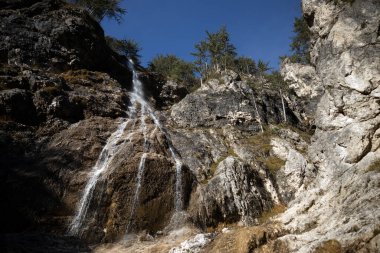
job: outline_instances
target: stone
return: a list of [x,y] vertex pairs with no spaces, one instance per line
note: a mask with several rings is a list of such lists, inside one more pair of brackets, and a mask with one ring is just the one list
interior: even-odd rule
[[185,241],[181,243],[179,247],[177,247],[170,249],[169,253],[185,253],[183,252],[192,253],[196,253],[201,252],[202,248],[203,248],[213,239],[214,235],[210,233],[206,234],[197,234],[195,237]]
[[246,225],[254,224],[256,219],[260,216],[263,211],[270,208],[273,204],[271,193],[265,188],[265,179],[260,178],[259,173],[249,166],[241,162],[236,158],[232,157],[228,157],[219,163],[216,168],[215,175],[206,184],[202,184],[198,186],[190,201],[190,212],[193,217],[195,223],[203,227],[210,226],[215,226],[220,222],[236,222],[241,221]]

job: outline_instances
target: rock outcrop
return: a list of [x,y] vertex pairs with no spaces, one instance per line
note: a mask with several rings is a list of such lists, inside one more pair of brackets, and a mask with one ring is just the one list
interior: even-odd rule
[[[380,57],[379,28],[380,5],[378,1],[365,0],[347,1],[321,1],[303,0],[303,9],[313,35],[311,57],[317,75],[313,80],[320,79],[324,92],[317,106],[315,117],[316,130],[308,154],[309,165],[305,167],[305,177],[294,201],[289,204],[289,209],[279,218],[293,233],[280,239],[288,244],[290,252],[312,252],[318,249],[326,248],[329,242],[336,242],[342,252],[378,252],[378,241],[380,200],[379,189],[380,177],[378,163],[380,159],[378,135],[380,123],[379,76]],[[303,86],[304,82],[298,82],[298,86]]]
[[[57,237],[46,235],[46,247],[51,243],[58,242],[70,249],[70,241],[80,245],[78,238],[66,238],[69,225],[76,211],[85,186],[92,174],[91,170],[108,139],[121,122],[128,120],[121,142],[116,144],[119,150],[110,164],[109,168],[96,185],[80,235],[85,242],[113,241],[125,235],[129,223],[132,228],[129,233],[148,229],[153,232],[164,229],[175,210],[176,163],[169,150],[170,139],[149,117],[131,118],[130,103],[131,72],[124,64],[125,59],[115,54],[106,46],[102,29],[86,12],[62,1],[54,0],[37,1],[17,1],[1,2],[0,19],[0,64],[0,160],[1,198],[8,207],[1,210],[1,234],[15,233],[6,236],[12,243],[5,242],[1,251],[16,250],[17,234],[28,230],[28,238],[34,238],[43,232]],[[181,174],[183,201],[188,202],[193,177],[184,165]],[[142,189],[139,193],[139,201],[133,207],[139,163],[145,152],[145,171],[141,178]],[[20,243],[27,247],[28,240],[20,236]],[[141,118],[144,122],[147,136],[143,135]],[[143,145],[149,145],[148,149],[144,151]],[[35,247],[31,241],[30,248]]]
[[[128,234],[129,239],[120,244],[98,246],[96,252],[106,252],[112,248],[116,251],[192,252],[311,252],[377,252],[380,239],[380,189],[380,72],[379,20],[380,3],[376,0],[334,1],[303,0],[304,14],[312,32],[311,65],[304,65],[285,62],[281,70],[292,91],[284,96],[264,85],[259,89],[232,71],[216,73],[217,78],[205,81],[200,88],[190,93],[183,85],[168,81],[140,69],[143,84],[140,88],[145,97],[130,90],[137,81],[125,64],[126,59],[107,48],[101,27],[85,11],[58,0],[0,1],[0,181],[0,198],[7,207],[0,210],[0,251],[35,250],[38,243],[42,251],[48,252],[55,243],[57,252],[90,251],[86,244],[115,242]],[[90,179],[99,160],[107,160],[107,165],[92,188],[86,211],[78,234],[67,236],[67,231]],[[106,145],[117,131],[119,136],[110,147]],[[315,128],[315,132],[305,132],[306,127]]]

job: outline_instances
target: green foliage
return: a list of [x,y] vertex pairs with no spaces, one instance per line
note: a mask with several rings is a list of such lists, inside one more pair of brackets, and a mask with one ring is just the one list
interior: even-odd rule
[[243,73],[249,75],[254,75],[258,73],[258,68],[255,61],[252,59],[248,57],[240,56],[241,57],[237,57],[234,61],[234,70],[239,73]]
[[140,63],[140,57],[141,57],[139,53],[141,49],[136,41],[129,39],[118,40],[118,39],[108,36],[105,37],[105,38],[108,45],[112,50],[121,55],[123,55],[127,57],[128,58],[133,60],[135,64],[139,65]]
[[121,0],[69,0],[69,2],[71,2],[75,4],[77,4],[83,7],[99,22],[106,17],[113,19],[115,19],[119,23],[122,19],[123,15],[125,14],[126,10],[120,7],[120,4]]
[[299,18],[295,18],[294,27],[293,26],[293,31],[296,35],[292,37],[292,42],[290,45],[291,50],[293,51],[293,55],[289,57],[291,61],[292,62],[305,63],[309,63],[310,61],[310,57],[309,53],[310,49],[310,38],[311,34],[306,21],[303,17]]
[[262,61],[264,60],[259,60],[257,64],[258,72],[260,76],[263,76],[266,72],[270,70],[269,63],[267,62]]
[[214,33],[206,31],[206,38],[195,45],[195,49],[196,51],[191,54],[196,57],[195,63],[196,69],[201,75],[202,78],[207,78],[207,74],[215,70],[219,70],[222,66],[226,69],[233,66],[235,61],[236,53],[236,49],[234,45],[230,42],[230,36],[225,25],[218,30],[218,31]]
[[275,90],[280,90],[285,91],[289,89],[289,84],[284,80],[279,71],[274,71],[269,74],[266,74],[265,76],[266,80],[270,83],[270,88],[274,89]]
[[225,26],[222,26],[218,32],[213,33],[206,31],[207,36],[207,40],[208,50],[210,54],[211,60],[212,65],[218,68],[223,64],[225,69],[227,68],[227,58],[233,59],[236,55],[236,49],[234,45],[230,41],[230,37]]
[[194,73],[194,65],[179,58],[174,55],[159,55],[152,59],[152,60],[149,64],[148,69],[151,71],[156,72],[171,80],[182,83],[184,83],[189,86],[196,85],[197,82]]

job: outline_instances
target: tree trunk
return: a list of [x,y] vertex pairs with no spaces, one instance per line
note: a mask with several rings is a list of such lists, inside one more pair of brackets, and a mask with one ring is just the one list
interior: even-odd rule
[[284,122],[286,123],[287,121],[286,112],[284,100],[281,88],[280,91],[280,93],[282,105],[284,118]]
[[264,132],[261,120],[260,114],[259,114],[255,98],[253,94],[252,95],[255,108],[257,121],[258,121],[262,132]]

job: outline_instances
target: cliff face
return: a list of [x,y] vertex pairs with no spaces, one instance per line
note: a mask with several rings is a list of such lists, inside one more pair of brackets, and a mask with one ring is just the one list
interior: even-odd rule
[[[311,55],[316,74],[316,78],[320,80],[324,92],[316,108],[315,118],[316,130],[308,153],[309,165],[309,172],[294,201],[290,203],[290,208],[280,219],[294,234],[282,238],[288,242],[291,251],[308,252],[329,240],[338,240],[344,249],[359,252],[377,252],[380,238],[378,234],[380,224],[379,207],[379,188],[380,178],[379,169],[380,151],[379,146],[380,102],[379,98],[380,80],[379,65],[380,67],[379,14],[380,6],[378,1],[353,0],[351,4],[340,1],[319,1],[303,0],[303,9],[313,35]],[[282,70],[289,76],[295,76],[307,67],[301,67],[293,71],[289,65]],[[298,81],[300,87],[303,84]]]
[[[269,88],[253,89],[248,81],[231,71],[220,72],[220,78],[208,80],[197,90],[187,95],[187,89],[172,82],[165,83],[148,73],[139,75],[143,85],[126,65],[126,59],[114,53],[106,46],[102,29],[87,13],[57,0],[0,1],[0,181],[0,198],[7,207],[0,209],[1,233],[0,247],[8,250],[37,249],[51,253],[52,246],[58,252],[90,251],[80,240],[90,243],[113,242],[123,238],[127,233],[133,238],[112,248],[118,252],[168,252],[202,252],[375,252],[379,247],[380,176],[379,171],[380,155],[379,14],[380,6],[378,0],[326,1],[303,0],[303,9],[312,33],[312,66],[284,63],[281,73],[291,84],[293,92],[284,97]],[[99,167],[104,169],[89,192],[85,215],[75,236],[67,237],[68,231],[78,212],[84,193]],[[96,251],[107,253],[113,246],[100,246]],[[268,218],[288,208],[285,212],[274,219]],[[190,237],[207,230],[215,232]],[[139,240],[134,239],[133,234],[142,234]],[[302,131],[311,127],[316,133]]]

